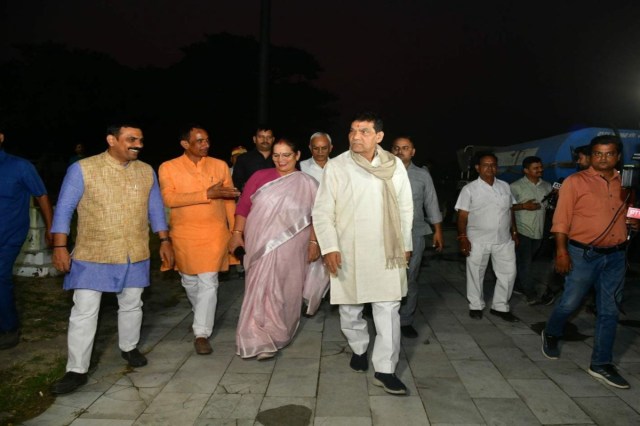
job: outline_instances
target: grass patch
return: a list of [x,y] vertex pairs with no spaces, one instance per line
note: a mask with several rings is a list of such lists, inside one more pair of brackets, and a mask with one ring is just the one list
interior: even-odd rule
[[[65,373],[66,359],[58,358],[53,361],[48,370],[34,375],[24,364],[17,364],[9,368],[0,371],[0,425],[7,425],[18,424],[39,414],[52,404],[54,398],[49,392],[50,385]],[[40,360],[34,359],[34,362],[43,362]]]

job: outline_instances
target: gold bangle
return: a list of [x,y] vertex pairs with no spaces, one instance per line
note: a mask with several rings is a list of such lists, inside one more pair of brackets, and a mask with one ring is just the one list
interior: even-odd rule
[[319,246],[319,243],[315,240],[310,240],[309,242],[310,244],[314,244]]
[[236,233],[241,234],[244,232],[240,230],[232,230],[232,233]]

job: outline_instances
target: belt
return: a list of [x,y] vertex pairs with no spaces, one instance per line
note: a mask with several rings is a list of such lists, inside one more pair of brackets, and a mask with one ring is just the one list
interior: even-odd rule
[[591,250],[594,252],[602,254],[610,254],[619,251],[625,250],[627,246],[627,242],[626,241],[620,244],[614,246],[604,247],[599,247],[587,245],[574,240],[569,240],[569,244],[575,247],[580,248],[586,250]]

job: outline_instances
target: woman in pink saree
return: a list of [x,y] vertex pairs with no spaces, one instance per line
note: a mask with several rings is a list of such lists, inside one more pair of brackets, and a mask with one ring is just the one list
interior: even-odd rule
[[299,325],[303,299],[307,300],[307,314],[315,313],[328,286],[329,278],[320,258],[320,251],[311,222],[311,213],[317,189],[317,182],[311,177],[295,169],[300,153],[292,141],[281,139],[274,144],[272,156],[275,165],[275,169],[265,169],[255,172],[247,182],[236,209],[235,224],[229,246],[231,253],[239,246],[245,247],[244,265],[246,270],[245,292],[236,333],[237,354],[244,358],[256,357],[259,361],[270,358],[291,341]]

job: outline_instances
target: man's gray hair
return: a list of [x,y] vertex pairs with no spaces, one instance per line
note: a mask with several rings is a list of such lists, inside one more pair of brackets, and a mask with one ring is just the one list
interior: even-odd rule
[[314,132],[316,133],[312,134],[309,140],[310,142],[311,143],[314,138],[321,136],[323,136],[327,138],[330,144],[331,145],[332,145],[332,141],[330,136],[328,133],[322,132]]

